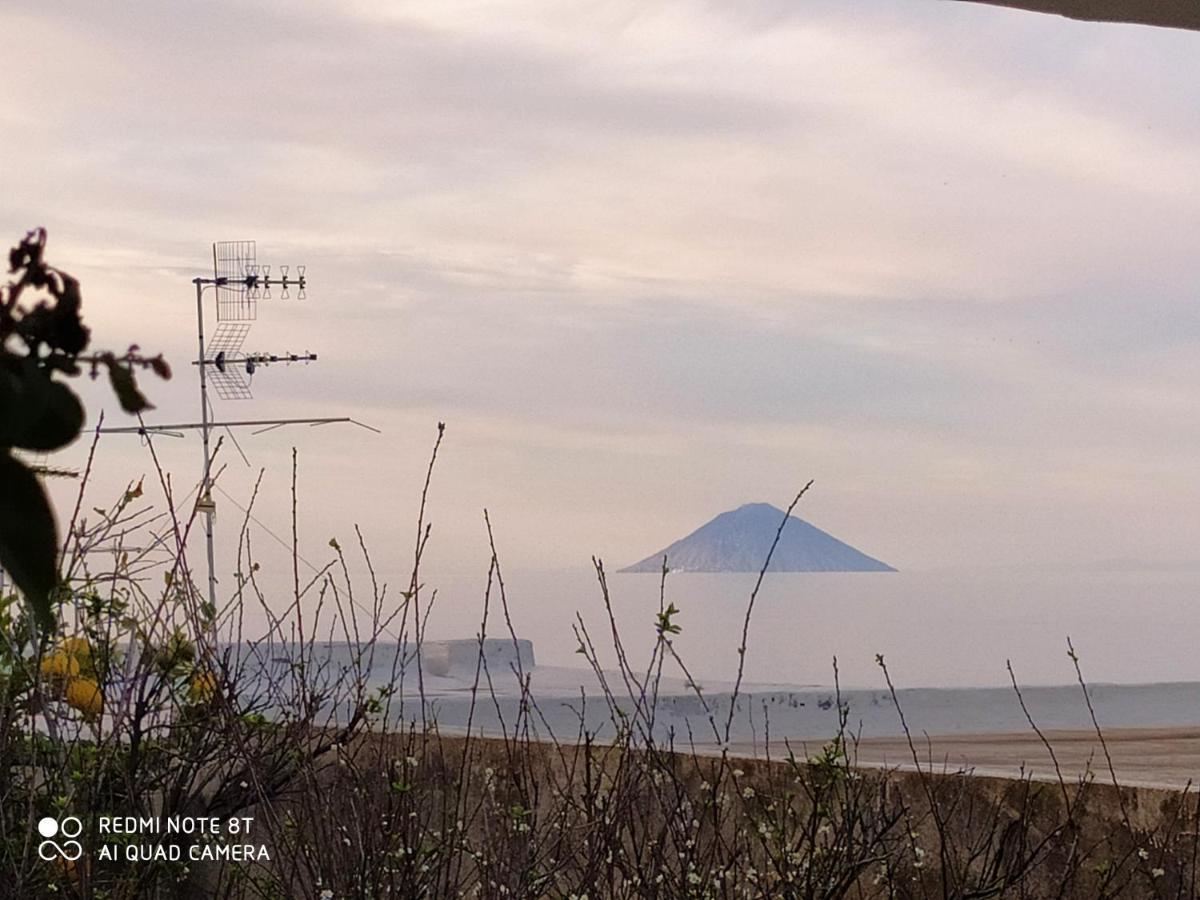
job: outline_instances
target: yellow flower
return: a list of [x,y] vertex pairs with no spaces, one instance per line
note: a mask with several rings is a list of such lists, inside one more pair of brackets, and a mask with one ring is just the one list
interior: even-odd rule
[[217,679],[215,674],[209,671],[195,673],[190,680],[187,697],[190,703],[197,704],[210,702],[217,689]]
[[91,649],[89,641],[86,637],[75,636],[63,639],[60,645],[62,651],[82,659],[89,659],[91,655]]
[[65,692],[65,698],[68,705],[80,711],[86,717],[91,718],[97,716],[102,711],[103,699],[97,682],[87,677],[72,678],[68,683]]
[[70,679],[80,675],[93,675],[92,649],[86,637],[75,636],[64,638],[53,652],[43,659],[40,669],[43,677],[50,679]]
[[43,659],[40,668],[42,676],[49,679],[61,679],[72,678],[80,674],[81,667],[77,657],[63,650],[59,649]]

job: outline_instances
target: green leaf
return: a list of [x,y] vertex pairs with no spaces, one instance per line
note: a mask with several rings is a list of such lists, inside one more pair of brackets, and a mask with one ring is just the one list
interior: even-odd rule
[[660,635],[667,634],[680,634],[682,629],[672,621],[672,617],[680,612],[672,601],[665,610],[656,615],[658,631]]
[[7,452],[0,451],[0,563],[26,598],[33,610],[40,626],[45,632],[52,632],[56,626],[51,607],[51,598],[58,583],[57,564],[58,539],[55,520],[43,488],[30,470]]

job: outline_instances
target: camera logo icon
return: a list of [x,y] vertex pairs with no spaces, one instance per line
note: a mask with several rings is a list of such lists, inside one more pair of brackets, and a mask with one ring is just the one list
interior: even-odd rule
[[[60,820],[49,817],[42,818],[37,825],[38,832],[44,839],[38,844],[38,853],[40,858],[47,861],[60,858],[70,861],[78,860],[83,853],[81,843],[75,839],[82,833],[82,821],[78,818],[71,815]],[[55,839],[57,837],[65,838],[61,844]]]

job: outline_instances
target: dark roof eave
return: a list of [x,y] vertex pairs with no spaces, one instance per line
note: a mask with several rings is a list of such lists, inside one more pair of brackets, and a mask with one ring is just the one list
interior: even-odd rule
[[1062,16],[1081,21],[1122,23],[1200,31],[1200,3],[1195,0],[1101,0],[955,0],[955,2],[972,2]]

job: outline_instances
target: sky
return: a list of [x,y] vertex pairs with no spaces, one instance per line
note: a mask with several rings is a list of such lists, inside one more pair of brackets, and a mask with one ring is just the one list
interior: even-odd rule
[[[448,572],[487,572],[486,507],[507,566],[533,570],[581,567],[595,554],[617,567],[638,560],[727,509],[756,500],[783,506],[811,478],[799,515],[898,569],[1194,560],[1200,485],[1200,314],[1195,240],[1200,219],[1200,34],[1097,24],[942,0],[706,3],[356,2],[155,2],[0,4],[5,53],[0,90],[0,236],[46,226],[50,261],[81,278],[96,346],[166,352],[177,377],[145,384],[159,422],[197,418],[194,275],[206,273],[212,240],[256,239],[260,263],[308,265],[308,299],[263,301],[246,350],[318,352],[318,364],[259,371],[252,401],[215,403],[218,419],[347,415],[382,430],[381,435],[344,425],[237,434],[251,465],[224,446],[217,534],[225,557],[259,468],[267,470],[256,506],[264,546],[290,534],[291,447],[298,447],[301,552],[316,562],[359,524],[384,569],[401,570],[411,556],[421,485],[439,420],[447,426],[430,494],[431,563]],[[102,439],[90,489],[96,506],[152,466],[136,436]],[[191,486],[200,472],[195,436],[155,442],[174,486]],[[103,386],[82,385],[93,419],[129,425]],[[82,467],[88,446],[79,442],[56,462]],[[71,484],[54,484],[59,511],[70,509]]]

